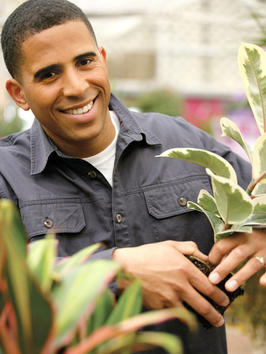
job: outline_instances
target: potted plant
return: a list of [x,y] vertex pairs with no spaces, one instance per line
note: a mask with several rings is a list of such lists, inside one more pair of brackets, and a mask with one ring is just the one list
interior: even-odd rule
[[[177,148],[169,149],[158,156],[180,159],[201,165],[206,168],[206,173],[210,176],[213,192],[213,197],[207,190],[201,190],[198,196],[197,203],[190,201],[187,204],[188,208],[204,213],[212,226],[215,242],[223,238],[228,237],[237,232],[246,232],[251,233],[253,227],[260,228],[266,228],[266,109],[266,54],[264,50],[256,45],[248,44],[241,44],[239,51],[238,59],[241,77],[243,82],[248,101],[252,110],[260,135],[252,148],[245,141],[239,129],[236,124],[227,118],[221,118],[220,123],[223,136],[229,137],[236,141],[245,151],[252,166],[252,179],[246,191],[238,185],[236,173],[230,163],[218,155],[205,150],[190,148]],[[207,276],[215,266],[209,263],[204,263],[194,257],[189,257]],[[230,293],[223,287],[228,277],[218,285],[222,290],[226,292],[232,302],[234,298],[243,293],[243,289],[239,288],[234,292]],[[215,306],[222,314],[226,309],[226,307]],[[201,319],[208,327],[208,323],[202,318]]]

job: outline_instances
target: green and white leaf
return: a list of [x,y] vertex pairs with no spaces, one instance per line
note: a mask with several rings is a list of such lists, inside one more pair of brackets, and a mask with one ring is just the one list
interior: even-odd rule
[[210,169],[206,169],[207,174],[211,177],[214,195],[219,213],[225,224],[241,223],[248,218],[251,214],[253,210],[253,205],[251,199],[247,193],[240,186],[228,179],[220,176],[216,176]]
[[197,200],[197,203],[205,210],[212,213],[217,216],[219,217],[220,216],[217,208],[216,202],[213,196],[206,190],[202,189],[203,190],[200,190]]
[[247,155],[251,163],[252,163],[252,152],[251,148],[245,141],[237,125],[229,119],[225,117],[221,118],[220,123],[222,131],[222,136],[226,136],[231,138],[235,141],[243,148]]
[[204,208],[197,204],[192,202],[189,202],[188,201],[187,206],[189,209],[199,211],[205,214],[205,215],[208,219],[212,227],[214,233],[214,237],[216,237],[216,234],[224,230],[224,223],[222,219],[218,217],[213,213],[209,211],[204,209]]
[[265,51],[261,48],[255,45],[251,44],[244,43],[240,46],[238,58],[240,72],[248,100],[252,110],[258,127],[261,134],[266,133],[266,55]]
[[226,160],[220,156],[216,154],[203,149],[187,148],[175,148],[169,149],[157,156],[159,157],[167,157],[179,159],[195,163],[211,170],[215,174],[229,179],[236,183],[237,183],[237,177],[234,169],[230,163]]

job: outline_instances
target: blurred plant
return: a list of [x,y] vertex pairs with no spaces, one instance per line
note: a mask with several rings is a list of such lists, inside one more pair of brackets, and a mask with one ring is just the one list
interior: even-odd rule
[[182,100],[180,96],[176,93],[172,91],[168,90],[155,90],[157,91],[152,91],[142,95],[135,100],[134,105],[139,108],[143,112],[156,112],[172,116],[177,116],[181,115],[182,111]]
[[110,260],[103,260],[87,261],[90,255],[96,250],[99,245],[94,245],[84,249],[72,256],[56,262],[56,252],[57,240],[51,235],[42,240],[34,242],[27,247],[27,236],[16,208],[11,201],[3,199],[0,202],[0,353],[11,354],[49,354],[60,353],[71,354],[94,353],[108,354],[117,353],[130,353],[137,350],[160,346],[172,354],[182,353],[181,343],[177,337],[166,333],[139,332],[142,327],[171,319],[178,318],[194,330],[196,323],[192,315],[187,310],[174,308],[140,314],[142,301],[140,280],[135,280],[132,284],[120,297],[117,303],[107,285],[116,276],[125,276],[120,269],[120,265]]
[[[23,127],[23,120],[19,117],[17,108],[15,108],[11,105],[9,110],[9,114],[5,113],[3,108],[0,112],[0,137],[3,137],[8,135],[14,133],[21,131]],[[8,111],[8,108],[6,108],[6,111]],[[9,115],[6,118],[5,115]]]

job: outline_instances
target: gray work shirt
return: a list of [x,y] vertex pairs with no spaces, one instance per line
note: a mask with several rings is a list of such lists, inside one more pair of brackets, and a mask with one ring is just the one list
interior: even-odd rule
[[[113,94],[110,101],[110,109],[116,113],[120,122],[120,132],[117,143],[116,157],[113,175],[113,187],[111,187],[102,174],[86,161],[63,154],[46,135],[36,119],[30,130],[9,136],[0,140],[0,197],[13,200],[18,207],[30,240],[34,241],[43,237],[51,229],[56,230],[59,243],[59,257],[69,256],[88,245],[100,242],[104,243],[108,250],[99,252],[97,256],[110,258],[114,247],[130,247],[164,240],[195,241],[203,253],[208,253],[213,243],[213,233],[205,216],[186,207],[186,201],[196,201],[200,189],[211,191],[210,181],[203,168],[195,164],[173,159],[154,157],[167,149],[175,147],[191,147],[207,149],[224,157],[236,168],[240,185],[246,187],[250,179],[250,169],[247,163],[227,148],[202,131],[191,125],[181,118],[170,117],[154,113],[143,114],[129,111]],[[176,321],[156,326],[157,330],[175,333],[182,337],[186,354],[226,354],[226,345],[224,328],[207,330],[200,326],[198,336],[192,337],[184,325]],[[162,353],[159,349],[149,353]]]

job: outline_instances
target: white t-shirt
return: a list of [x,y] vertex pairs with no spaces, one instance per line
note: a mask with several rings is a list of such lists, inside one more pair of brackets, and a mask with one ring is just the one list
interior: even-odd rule
[[113,172],[116,150],[116,144],[120,128],[120,126],[118,118],[114,111],[110,111],[110,114],[112,122],[115,128],[115,136],[113,140],[110,145],[107,146],[104,150],[97,154],[93,156],[87,158],[83,158],[83,160],[87,161],[102,173],[111,186],[113,185]]

